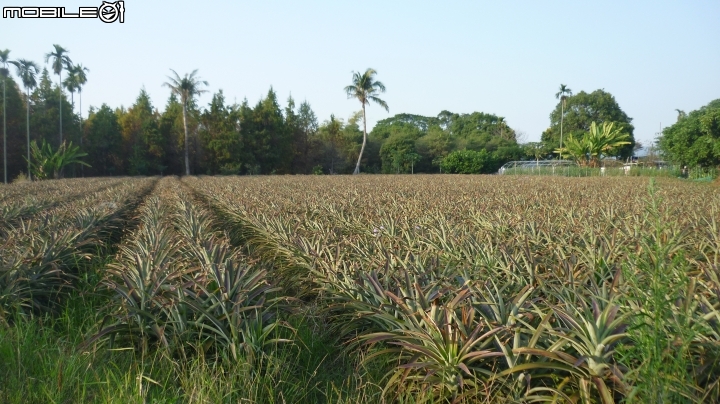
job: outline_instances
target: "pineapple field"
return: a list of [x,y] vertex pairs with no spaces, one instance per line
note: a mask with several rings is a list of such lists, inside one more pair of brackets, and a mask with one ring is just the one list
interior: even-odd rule
[[120,178],[70,179],[0,186],[0,402],[287,403],[593,403],[720,402],[720,187],[670,178],[410,175],[371,176],[291,176]]

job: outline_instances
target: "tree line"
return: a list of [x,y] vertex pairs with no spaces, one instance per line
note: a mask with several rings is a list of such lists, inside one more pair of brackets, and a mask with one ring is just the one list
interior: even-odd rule
[[[81,103],[82,86],[87,82],[88,69],[72,62],[67,49],[55,44],[54,49],[46,55],[46,67],[27,60],[8,61],[8,51],[2,53],[3,111],[6,168],[2,171],[11,179],[30,172],[30,163],[37,164],[41,153],[73,150],[73,157],[64,161],[78,162],[77,155],[88,165],[73,164],[61,170],[45,168],[44,176],[61,175],[65,176],[203,174],[345,174],[362,172],[375,173],[442,172],[441,161],[455,151],[466,150],[481,152],[488,158],[482,172],[490,172],[504,160],[523,156],[514,132],[501,117],[486,113],[459,114],[443,111],[436,118],[403,114],[381,121],[368,134],[366,122],[367,105],[372,102],[387,110],[389,106],[379,96],[385,89],[373,69],[353,73],[351,84],[344,89],[347,97],[360,101],[361,109],[346,120],[332,116],[321,123],[307,101],[298,103],[290,96],[282,106],[273,88],[253,106],[246,99],[239,103],[228,103],[222,90],[212,95],[210,104],[204,107],[198,105],[196,96],[204,92],[207,82],[199,78],[196,71],[182,76],[173,71],[164,84],[171,90],[161,113],[143,88],[131,106],[115,108],[105,105],[90,107],[87,119],[83,119],[75,103],[75,93]],[[8,64],[15,64],[17,81],[9,72]],[[57,74],[59,81],[53,82],[51,72]]]
[[[88,79],[89,69],[71,61],[68,49],[55,45],[45,56],[46,67],[25,59],[10,60],[8,51],[0,51],[0,76],[3,86],[2,110],[3,134],[3,175],[10,180],[29,171],[34,153],[71,152],[70,165],[59,172],[66,176],[147,175],[308,174],[393,173],[492,173],[509,160],[569,157],[591,165],[606,157],[629,158],[640,145],[634,138],[632,119],[622,110],[613,95],[603,90],[574,93],[564,84],[556,95],[558,103],[549,116],[551,123],[538,142],[522,143],[522,137],[501,116],[483,112],[461,113],[442,111],[434,117],[402,113],[380,121],[368,133],[366,123],[368,108],[372,103],[389,111],[389,106],[380,98],[386,86],[376,79],[377,71],[354,72],[349,85],[343,89],[347,96],[360,102],[360,110],[346,119],[333,115],[321,122],[307,101],[298,103],[290,96],[282,103],[272,88],[253,105],[246,99],[239,103],[228,103],[222,89],[213,94],[209,105],[199,106],[196,96],[206,91],[207,82],[199,78],[197,71],[181,76],[172,70],[165,83],[171,92],[161,111],[142,88],[133,104],[128,107],[113,108],[105,104],[90,107],[87,119],[82,117],[82,90]],[[718,117],[720,101],[714,101],[700,110],[686,114],[680,110],[677,123],[665,129],[657,143],[664,157],[674,163],[707,166],[720,164]]]

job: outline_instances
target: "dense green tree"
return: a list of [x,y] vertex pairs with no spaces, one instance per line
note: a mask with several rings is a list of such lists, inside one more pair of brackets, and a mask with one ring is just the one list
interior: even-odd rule
[[267,96],[259,105],[260,109],[255,111],[255,115],[256,123],[260,129],[259,134],[260,138],[269,139],[269,148],[264,156],[259,154],[259,161],[266,169],[265,173],[269,173],[286,174],[290,172],[293,151],[292,146],[292,134],[287,131],[285,117],[279,104],[276,93],[271,88]]
[[331,115],[330,120],[323,122],[320,126],[317,134],[318,142],[322,148],[322,152],[319,159],[320,166],[330,174],[335,174],[343,171],[345,167],[345,162],[342,150],[347,146],[343,134],[343,129],[344,123],[340,120],[336,119],[334,115]]
[[[333,115],[321,124],[315,134],[311,137],[310,142],[312,147],[311,160],[314,165],[313,171],[316,172],[320,170],[325,173],[334,174],[352,174],[355,164],[355,160],[362,142],[363,134],[359,127],[358,122],[361,118],[361,112],[352,115],[347,123]],[[380,168],[379,151],[379,145],[374,145],[369,137],[366,147],[366,156],[363,160],[366,172],[378,172]],[[374,152],[376,159],[370,159]],[[372,149],[373,153],[369,153]]]
[[547,143],[543,142],[529,142],[522,146],[523,151],[526,156],[531,157],[537,161],[547,158],[552,152],[552,148]]
[[441,127],[444,127],[450,136],[453,142],[453,150],[486,150],[489,152],[493,152],[501,148],[516,144],[516,136],[514,131],[508,126],[503,117],[480,112],[474,112],[470,114],[458,114],[442,111],[438,117]]
[[310,150],[312,137],[318,128],[317,119],[309,104],[306,100],[295,111],[295,103],[292,97],[289,97],[287,106],[285,110],[285,127],[291,143],[292,152],[292,158],[289,172],[301,174],[309,174],[311,170],[311,155]]
[[566,105],[559,101],[554,111],[550,114],[551,126],[542,135],[541,139],[549,144],[555,149],[559,148],[560,130],[561,122],[564,122],[563,129],[565,137],[572,135],[575,140],[580,140],[590,129],[591,123],[595,122],[599,125],[605,122],[614,122],[616,129],[628,134],[630,143],[616,150],[612,155],[623,158],[631,157],[635,141],[633,131],[632,118],[628,117],[611,94],[603,90],[597,90],[591,93],[581,92],[566,98]]
[[63,143],[63,125],[62,120],[63,116],[62,111],[62,107],[64,95],[62,91],[63,84],[62,81],[62,71],[69,68],[72,62],[68,55],[69,51],[61,46],[54,43],[54,51],[50,52],[45,55],[45,60],[46,64],[52,58],[52,66],[53,72],[59,76],[58,86],[57,86],[59,94],[58,100],[59,110],[59,138],[58,147]]
[[387,118],[377,122],[372,132],[383,132],[388,127],[405,124],[411,125],[416,127],[423,132],[427,132],[431,126],[439,126],[440,122],[439,118],[403,113]]
[[187,125],[187,114],[188,102],[196,96],[206,92],[207,91],[200,87],[208,85],[208,82],[196,77],[197,69],[181,78],[175,71],[171,69],[175,77],[167,76],[170,81],[163,84],[170,88],[172,92],[176,94],[180,99],[182,106],[184,131],[185,163],[185,175],[190,175],[189,146],[190,148]]
[[444,173],[465,174],[473,174],[490,173],[496,171],[495,166],[497,165],[492,155],[485,150],[476,151],[472,150],[459,150],[451,153],[442,161],[441,166]]
[[262,145],[262,141],[255,136],[255,131],[257,127],[254,121],[254,113],[253,109],[245,98],[239,107],[238,111],[240,119],[240,134],[242,146],[244,151],[241,157],[241,173],[252,175],[260,174],[260,165],[256,157],[261,151]]
[[360,166],[364,150],[367,142],[366,107],[371,101],[376,103],[382,107],[387,111],[389,111],[387,103],[378,97],[379,93],[387,91],[384,84],[375,80],[376,70],[369,68],[363,73],[357,72],[353,72],[352,84],[344,88],[348,98],[355,98],[361,102],[363,115],[363,142],[359,154],[356,166],[353,174],[359,174],[360,170]]
[[297,118],[294,131],[294,149],[293,172],[298,173],[309,174],[312,167],[312,156],[311,154],[312,140],[318,129],[318,121],[316,116],[310,105],[307,101],[303,101],[300,105],[297,112]]
[[147,92],[143,89],[132,106],[127,111],[120,110],[117,117],[121,127],[125,154],[128,158],[127,163],[127,173],[131,175],[151,175],[163,173],[165,167],[162,163],[164,156],[164,150],[158,123],[157,116]]
[[[408,114],[401,114],[379,121],[370,135],[371,144],[379,144],[383,172],[436,172],[442,169],[441,162],[451,152],[460,150],[485,151],[492,157],[492,161],[502,164],[507,161],[522,158],[524,152],[517,144],[515,131],[508,126],[504,118],[491,114],[476,112],[468,114],[458,114],[443,110],[437,117],[426,117]],[[408,139],[398,140],[408,136],[414,138],[412,149],[407,147]],[[385,145],[394,136],[393,142]]]
[[680,116],[678,121],[670,127],[664,128],[658,142],[659,147],[667,159],[680,165],[710,167],[720,166],[720,99],[716,99],[703,107],[684,116]]
[[525,157],[523,148],[517,143],[510,144],[505,144],[500,146],[492,152],[493,160],[493,164],[492,168],[489,172],[495,172],[504,164],[509,161],[517,160],[521,160]]
[[416,148],[416,141],[423,136],[423,132],[417,126],[407,123],[400,122],[381,129],[379,133],[387,133],[387,137],[380,148],[380,154],[382,165],[382,171],[385,173],[390,173],[411,172],[411,167],[418,161],[409,159],[408,155],[418,155]]
[[218,93],[214,94],[208,109],[203,112],[200,117],[200,127],[198,135],[200,139],[203,151],[201,167],[205,174],[237,174],[241,172],[242,162],[240,158],[242,151],[242,146],[240,136],[240,123],[238,110],[233,106],[227,106],[221,89]]
[[453,149],[453,141],[448,132],[443,130],[438,124],[428,127],[427,133],[416,141],[416,151],[421,157],[417,165],[415,170],[422,172],[435,172],[439,169],[440,163]]
[[488,139],[494,137],[499,137],[514,142],[515,140],[515,131],[508,127],[503,117],[498,116],[481,112],[474,112],[470,114],[459,114],[446,111],[442,111],[438,116],[437,120],[438,124],[452,136],[457,138],[483,137]]
[[125,155],[122,151],[122,129],[118,120],[118,116],[108,105],[104,104],[96,111],[91,107],[87,120],[84,125],[85,135],[86,140],[85,149],[88,154],[87,160],[92,168],[88,169],[88,174],[103,176],[124,174],[123,161]]
[[183,136],[183,108],[174,93],[171,93],[164,110],[159,119],[160,138],[162,142],[164,153],[164,157],[162,161],[162,166],[166,168],[164,173],[178,175],[182,175],[184,168],[182,160],[182,148],[184,143]]
[[276,93],[271,87],[266,97],[260,100],[252,110],[241,111],[241,132],[248,151],[252,156],[246,166],[247,172],[253,174],[261,174],[288,173],[292,159],[292,148],[291,139],[285,127],[284,117],[278,102]]

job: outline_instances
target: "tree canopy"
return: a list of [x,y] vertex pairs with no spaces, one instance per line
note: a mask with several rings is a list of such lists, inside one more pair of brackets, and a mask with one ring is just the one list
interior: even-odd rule
[[438,172],[442,170],[442,161],[455,151],[469,150],[477,152],[484,151],[488,157],[482,156],[487,163],[472,165],[480,172],[487,173],[496,171],[499,166],[510,160],[523,158],[523,151],[517,143],[515,131],[508,125],[503,117],[481,112],[475,112],[467,114],[460,114],[442,110],[435,118],[409,114],[399,114],[378,122],[370,135],[370,143],[380,150],[380,160],[374,170],[387,173],[408,172]]
[[707,167],[720,166],[720,99],[716,99],[698,110],[686,114],[680,110],[677,122],[671,126],[663,129],[662,135],[658,140],[658,146],[668,160],[682,165]]
[[[630,143],[617,149],[612,155],[623,158],[632,156],[634,143],[635,145],[632,120],[620,107],[612,94],[600,89],[589,93],[583,91],[571,96],[565,96],[565,107],[562,106],[562,97],[550,115],[550,127],[542,135],[542,141],[548,143],[554,149],[559,148],[560,138],[560,126],[562,121],[564,137],[572,136],[574,140],[581,140],[584,135],[590,131],[591,123],[596,122],[599,126],[604,122],[615,122],[615,128],[629,135],[628,139]],[[564,109],[564,119],[561,117]]]

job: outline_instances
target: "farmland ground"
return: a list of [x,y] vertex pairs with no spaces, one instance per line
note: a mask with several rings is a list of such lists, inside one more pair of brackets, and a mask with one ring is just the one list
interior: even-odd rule
[[0,186],[0,402],[157,402],[368,403],[383,402],[609,402],[718,402],[720,395],[720,190],[717,186],[673,179],[494,176],[403,175],[339,177],[209,177],[67,180]]

